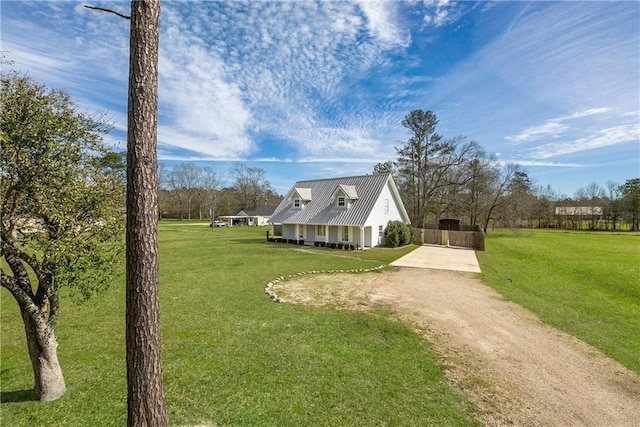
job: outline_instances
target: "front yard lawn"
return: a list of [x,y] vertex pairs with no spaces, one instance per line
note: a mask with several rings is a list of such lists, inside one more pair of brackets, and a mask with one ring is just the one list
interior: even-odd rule
[[[264,227],[209,228],[207,223],[191,224],[162,221],[160,227],[160,295],[165,391],[170,425],[298,426],[303,425],[474,425],[472,404],[444,378],[441,364],[421,336],[400,323],[384,310],[374,314],[274,303],[264,293],[264,284],[277,277],[309,270],[369,268],[388,263],[408,252],[412,248],[343,251],[266,242]],[[16,426],[83,426],[87,425],[118,426],[126,425],[126,385],[124,343],[124,274],[121,280],[105,293],[81,305],[63,297],[61,315],[58,326],[59,354],[68,386],[67,394],[57,402],[45,403],[30,401],[28,389],[34,385],[17,306],[7,291],[1,290],[1,424]]]

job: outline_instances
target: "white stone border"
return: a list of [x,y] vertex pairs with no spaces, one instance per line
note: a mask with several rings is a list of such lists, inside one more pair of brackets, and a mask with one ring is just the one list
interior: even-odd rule
[[275,302],[281,303],[285,303],[286,301],[276,295],[272,288],[276,284],[282,281],[296,277],[312,274],[323,274],[346,273],[362,273],[376,271],[381,269],[387,266],[383,264],[379,266],[371,268],[365,269],[334,270],[317,270],[302,272],[297,273],[286,276],[281,276],[267,283],[265,287],[265,293]]

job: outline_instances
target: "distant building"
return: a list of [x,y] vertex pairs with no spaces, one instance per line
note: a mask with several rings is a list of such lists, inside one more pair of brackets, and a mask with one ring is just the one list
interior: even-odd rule
[[222,216],[219,218],[226,220],[230,226],[242,225],[257,226],[266,225],[269,219],[276,209],[276,206],[265,205],[261,205],[250,209],[243,209],[235,215]]
[[603,215],[603,208],[598,206],[590,207],[592,206],[569,206],[565,207],[555,207],[555,215],[562,216],[580,216],[584,217],[589,216],[599,216]]

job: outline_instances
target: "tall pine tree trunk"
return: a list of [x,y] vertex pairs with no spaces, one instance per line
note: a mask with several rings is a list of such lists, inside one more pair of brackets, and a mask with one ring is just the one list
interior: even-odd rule
[[131,4],[131,16],[128,123],[127,170],[127,213],[126,336],[128,396],[128,426],[166,426],[167,422],[163,390],[159,317],[158,281],[157,212],[157,93],[158,34],[160,7],[160,0],[133,0]]

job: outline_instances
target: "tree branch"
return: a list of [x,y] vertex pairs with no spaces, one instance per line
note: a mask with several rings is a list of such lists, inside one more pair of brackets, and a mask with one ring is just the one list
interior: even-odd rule
[[84,6],[85,8],[102,11],[115,14],[116,15],[120,17],[129,20],[132,18],[128,15],[126,15],[110,9],[95,6],[85,5]]

